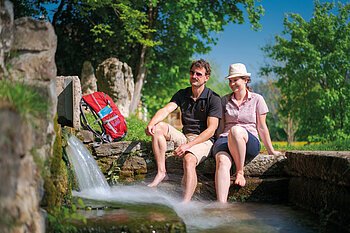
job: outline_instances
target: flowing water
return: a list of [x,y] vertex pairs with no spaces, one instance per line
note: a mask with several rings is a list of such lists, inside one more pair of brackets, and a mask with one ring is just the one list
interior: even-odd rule
[[[172,194],[160,189],[150,188],[144,185],[121,185],[109,187],[104,177],[90,153],[80,141],[75,136],[71,136],[68,141],[68,145],[66,151],[75,169],[79,185],[80,191],[74,191],[73,195],[89,200],[96,200],[96,202],[119,203],[134,205],[138,205],[143,208],[150,205],[150,212],[145,215],[152,215],[152,206],[163,205],[173,209],[186,225],[187,232],[200,233],[218,232],[223,233],[232,233],[239,232],[244,233],[267,232],[296,232],[300,233],[319,232],[319,226],[316,219],[308,215],[301,211],[297,211],[287,206],[255,203],[231,203],[226,205],[222,205],[215,202],[199,201],[194,201],[188,204],[182,204],[180,198]],[[100,211],[96,215],[108,217],[113,211]]]

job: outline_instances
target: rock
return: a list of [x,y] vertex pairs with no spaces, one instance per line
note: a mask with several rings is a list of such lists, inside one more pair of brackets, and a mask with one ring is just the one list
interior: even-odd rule
[[310,178],[315,179],[319,179],[330,182],[340,185],[350,186],[350,152],[346,151],[289,151],[286,152],[287,162],[287,173],[292,176],[301,176]]
[[97,80],[94,73],[94,69],[91,63],[92,62],[86,61],[83,64],[83,66],[80,79],[81,79],[81,83],[82,95],[85,95],[90,94],[97,91]]
[[0,1],[0,80],[2,75],[8,75],[7,70],[5,64],[5,59],[7,55],[11,48],[13,40],[13,25],[14,21],[13,8],[12,2],[6,0],[4,1]]
[[133,76],[132,72],[131,67],[115,58],[108,58],[98,66],[96,70],[96,74],[97,80],[98,90],[104,92],[110,96],[116,104],[120,111],[124,117],[129,117],[129,108],[131,101],[133,97],[134,89],[134,85]]
[[56,90],[58,102],[57,107],[58,121],[61,126],[69,126],[79,130],[81,125],[80,118],[80,101],[82,97],[81,87],[80,82],[78,76],[57,76],[55,80],[56,82]]

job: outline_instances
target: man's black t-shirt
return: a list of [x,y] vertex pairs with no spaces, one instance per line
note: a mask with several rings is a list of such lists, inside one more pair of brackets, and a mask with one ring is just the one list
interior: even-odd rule
[[172,98],[169,102],[175,102],[180,108],[182,116],[182,120],[183,128],[182,130],[185,135],[190,133],[199,135],[202,132],[207,128],[207,116],[222,118],[222,109],[221,100],[220,96],[208,88],[206,86],[198,99],[195,101],[191,98],[192,94],[191,87],[183,89],[179,90]]

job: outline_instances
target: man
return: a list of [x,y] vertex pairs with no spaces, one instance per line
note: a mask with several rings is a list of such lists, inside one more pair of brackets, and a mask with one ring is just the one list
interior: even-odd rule
[[[149,123],[145,131],[147,135],[152,136],[152,146],[157,164],[157,174],[152,183],[147,186],[151,187],[155,187],[167,176],[166,171],[165,163],[166,141],[174,141],[175,147],[174,153],[176,156],[183,157],[183,162],[184,174],[183,181],[184,189],[183,202],[189,202],[191,199],[197,185],[197,181],[196,166],[208,157],[213,143],[213,137],[217,128],[222,115],[222,107],[220,97],[204,85],[209,80],[211,71],[209,63],[201,59],[193,62],[190,68],[190,81],[191,87],[179,90],[172,98],[169,103],[159,110],[158,110]],[[172,112],[178,108],[176,107],[180,107],[183,128],[182,133],[170,125],[162,121]]]

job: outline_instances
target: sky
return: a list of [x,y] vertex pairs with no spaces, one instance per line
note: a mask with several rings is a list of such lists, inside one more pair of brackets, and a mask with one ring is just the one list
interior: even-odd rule
[[[228,75],[228,70],[230,64],[239,62],[245,64],[248,72],[252,73],[252,83],[263,80],[265,79],[258,75],[259,70],[267,60],[261,50],[261,48],[268,44],[273,44],[275,35],[282,35],[283,28],[283,21],[285,13],[296,13],[302,16],[308,22],[312,16],[314,5],[314,0],[263,0],[259,3],[265,8],[265,12],[260,21],[262,28],[254,32],[249,23],[244,23],[243,25],[233,24],[227,25],[223,32],[217,34],[218,40],[217,45],[213,46],[212,50],[209,54],[196,56],[196,58],[202,58],[208,60],[212,66],[213,71],[222,79]],[[341,0],[339,1],[345,4],[350,2],[349,0]],[[319,2],[334,2],[330,0],[322,0]]]

